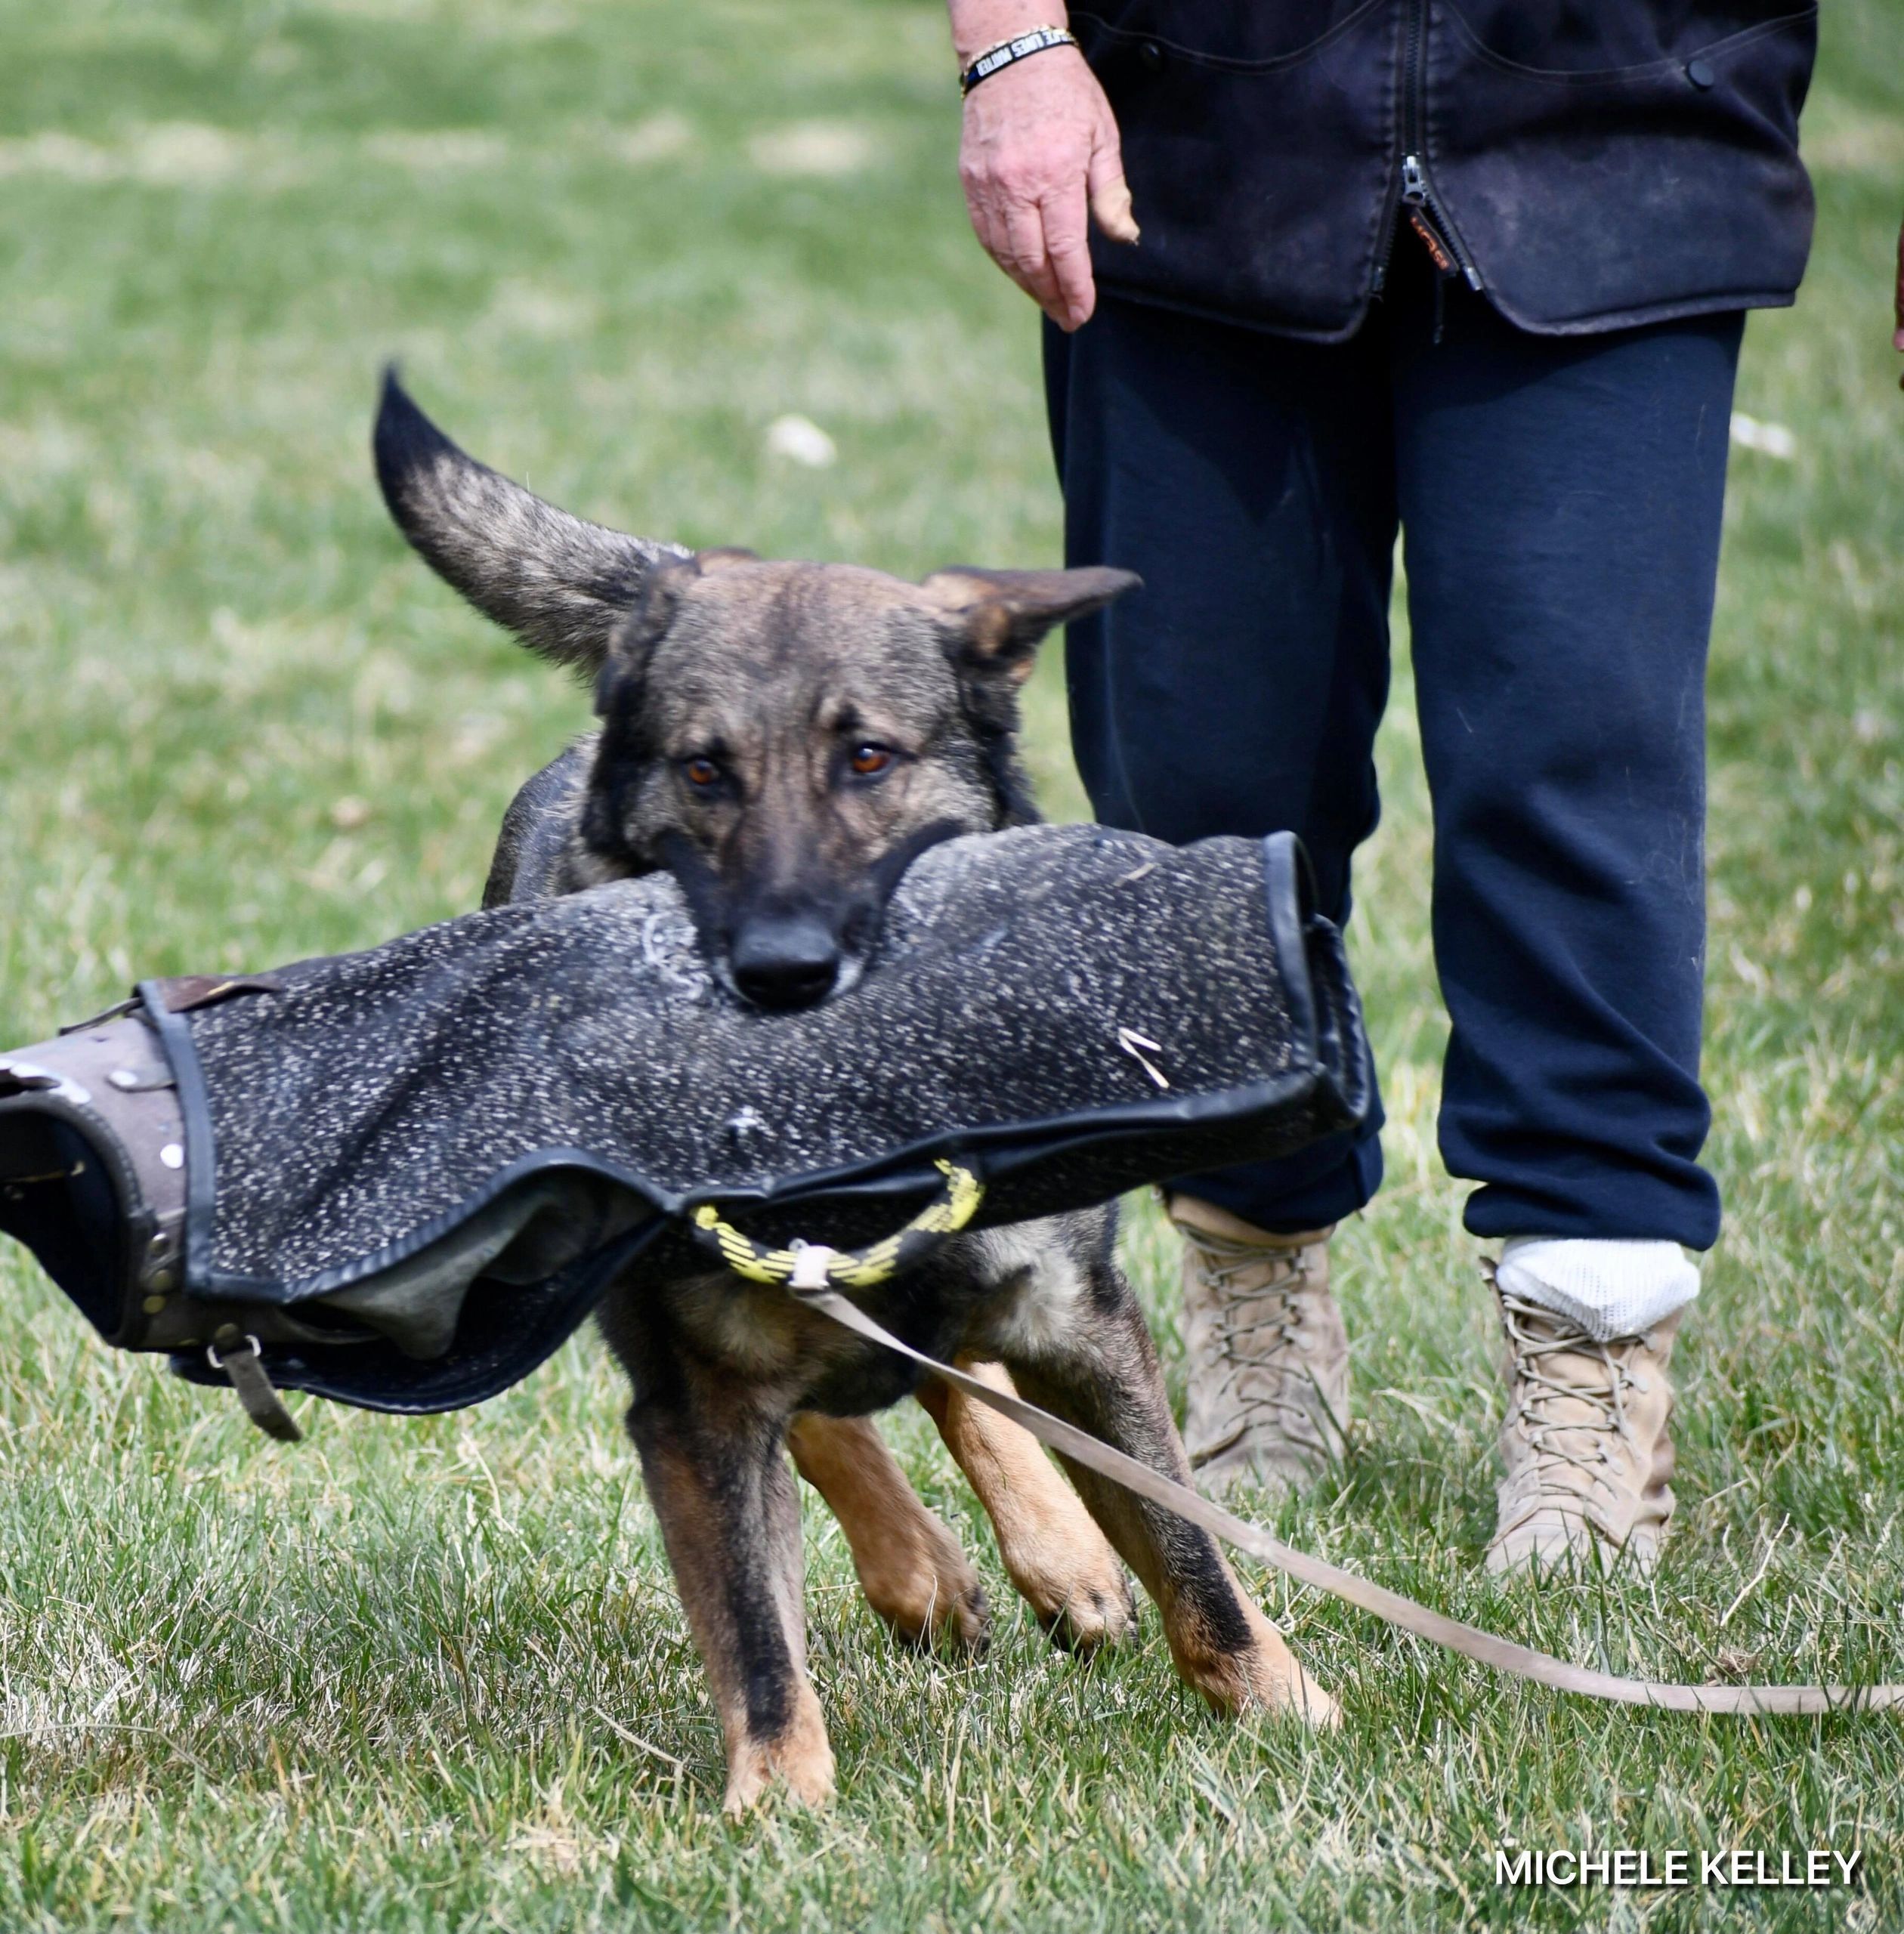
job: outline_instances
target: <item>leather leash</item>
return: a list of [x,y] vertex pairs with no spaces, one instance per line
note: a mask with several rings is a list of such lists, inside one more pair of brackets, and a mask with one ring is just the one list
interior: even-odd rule
[[1014,1394],[1007,1394],[912,1346],[887,1330],[834,1287],[871,1287],[889,1278],[922,1250],[963,1228],[974,1216],[984,1192],[975,1172],[959,1163],[938,1162],[944,1181],[941,1194],[898,1234],[859,1253],[805,1244],[769,1250],[704,1205],[691,1219],[696,1238],[731,1268],[756,1282],[784,1284],[795,1298],[859,1337],[899,1355],[1023,1427],[1051,1449],[1197,1525],[1273,1568],[1491,1670],[1577,1695],[1624,1704],[1714,1714],[1810,1715],[1904,1707],[1904,1683],[1865,1686],[1679,1684],[1628,1677],[1575,1665],[1441,1614],[1353,1573],[1290,1546],[1173,1479]]
[[1674,1684],[1624,1676],[1575,1665],[1439,1613],[1358,1575],[1292,1547],[1216,1505],[1198,1493],[1017,1395],[1006,1394],[896,1338],[826,1281],[825,1260],[836,1253],[814,1247],[798,1251],[802,1263],[787,1286],[795,1297],[861,1338],[898,1353],[1022,1426],[1047,1446],[1152,1503],[1161,1505],[1275,1569],[1492,1670],[1569,1692],[1609,1701],[1686,1712],[1741,1714],[1813,1714],[1904,1707],[1904,1685],[1833,1685]]

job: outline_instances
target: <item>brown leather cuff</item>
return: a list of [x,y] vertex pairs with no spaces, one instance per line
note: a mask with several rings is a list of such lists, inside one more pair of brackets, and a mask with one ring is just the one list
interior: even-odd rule
[[183,1120],[171,1067],[150,1026],[134,1011],[87,1024],[53,1040],[0,1055],[0,1225],[32,1240],[51,1272],[111,1344],[145,1350],[176,1347],[191,1331],[181,1307],[187,1181]]

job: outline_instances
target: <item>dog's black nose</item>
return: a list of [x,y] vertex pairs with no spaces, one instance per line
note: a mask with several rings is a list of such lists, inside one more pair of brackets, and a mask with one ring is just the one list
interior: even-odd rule
[[768,1009],[798,1009],[823,1001],[834,986],[840,966],[840,948],[830,927],[811,915],[751,921],[736,938],[729,957],[735,986],[747,999]]

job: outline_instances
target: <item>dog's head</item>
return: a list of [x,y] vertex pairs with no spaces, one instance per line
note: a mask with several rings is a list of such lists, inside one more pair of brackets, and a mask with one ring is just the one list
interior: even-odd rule
[[807,1006],[851,985],[863,968],[886,898],[913,857],[937,839],[1024,822],[1034,817],[1015,752],[1018,691],[1046,632],[1136,585],[1132,574],[1106,569],[1038,572],[944,570],[916,584],[851,566],[765,561],[740,550],[689,553],[609,531],[558,511],[468,457],[438,433],[391,378],[387,382],[376,442],[379,479],[393,515],[419,553],[472,603],[545,655],[594,676],[601,724],[580,836],[604,876],[670,868],[685,888],[711,964],[734,993],[765,1007]]

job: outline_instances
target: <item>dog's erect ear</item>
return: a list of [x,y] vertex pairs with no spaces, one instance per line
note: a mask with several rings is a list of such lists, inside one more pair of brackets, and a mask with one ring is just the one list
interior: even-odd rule
[[961,566],[938,570],[924,580],[921,589],[954,619],[960,633],[962,655],[969,665],[998,670],[1016,682],[1028,675],[1037,644],[1052,627],[1098,610],[1124,593],[1141,585],[1142,580],[1131,572],[1101,567],[1059,570],[988,570]]
[[607,697],[630,674],[644,671],[649,653],[672,623],[682,597],[696,581],[742,564],[759,562],[757,553],[741,547],[718,547],[694,552],[671,552],[661,557],[645,574],[631,608],[611,634],[598,684],[598,709],[607,703]]
[[996,824],[1000,826],[1035,823],[1037,813],[1015,746],[1019,724],[1018,689],[1031,672],[1037,644],[1053,626],[1097,610],[1142,582],[1132,573],[1104,567],[1043,571],[991,570],[955,566],[935,573],[924,580],[921,590],[941,614],[947,648],[957,674],[963,711],[975,734],[997,802]]
[[379,480],[391,514],[409,541],[429,564],[472,604],[542,655],[587,674],[599,669],[616,629],[640,599],[643,585],[657,562],[685,555],[678,548],[628,536],[570,515],[472,459],[444,435],[404,391],[393,368],[386,370],[372,443]]
[[595,685],[596,712],[626,743],[634,743],[639,734],[638,709],[651,652],[674,622],[682,598],[697,581],[742,564],[759,562],[757,554],[742,547],[719,547],[691,553],[669,552],[645,573],[632,606],[611,633]]
[[598,710],[606,715],[614,695],[631,678],[644,673],[650,651],[672,623],[683,595],[709,568],[721,568],[726,555],[716,552],[665,556],[644,574],[632,606],[611,634],[597,686]]

